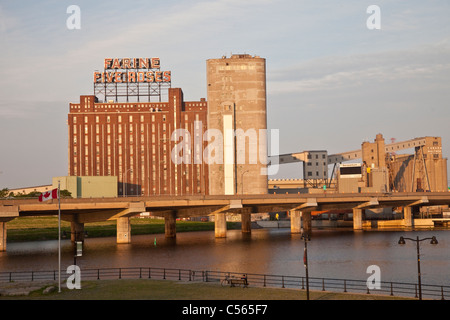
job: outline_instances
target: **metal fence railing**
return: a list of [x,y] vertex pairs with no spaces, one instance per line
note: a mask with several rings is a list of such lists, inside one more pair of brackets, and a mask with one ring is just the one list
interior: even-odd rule
[[[241,278],[243,273],[216,271],[202,271],[187,269],[166,268],[154,267],[128,267],[124,268],[105,268],[81,269],[81,280],[131,279],[162,279],[184,281],[211,282],[215,282],[219,283],[226,278]],[[413,283],[391,282],[381,282],[379,289],[369,289],[366,280],[341,279],[309,277],[309,288],[313,290],[337,292],[375,294],[405,297],[413,297],[418,298],[418,285]],[[267,287],[290,288],[306,290],[306,277],[302,276],[272,275],[274,274],[255,274],[245,273],[250,286],[259,287]],[[58,271],[55,270],[51,271],[26,271],[0,272],[0,282],[27,281],[46,281],[58,279]],[[450,286],[421,284],[422,298],[433,299],[440,299],[444,300],[450,298]],[[71,275],[61,271],[61,280],[64,281]]]

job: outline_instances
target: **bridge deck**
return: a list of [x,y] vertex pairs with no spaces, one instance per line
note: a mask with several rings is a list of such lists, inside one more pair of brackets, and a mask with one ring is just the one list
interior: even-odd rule
[[[66,215],[81,214],[97,214],[108,212],[112,216],[118,215],[123,216],[146,211],[152,212],[156,215],[164,215],[168,212],[176,212],[178,217],[196,216],[211,214],[218,211],[229,212],[240,212],[244,210],[248,213],[268,212],[290,210],[317,210],[392,207],[422,205],[450,205],[450,192],[429,192],[425,193],[363,193],[339,194],[333,193],[311,194],[278,194],[215,196],[211,195],[193,196],[164,196],[142,197],[96,198],[61,199],[61,212]],[[52,200],[45,202],[40,202],[36,199],[1,199],[0,204],[0,218],[13,217],[25,215],[55,215],[58,211],[58,200]]]

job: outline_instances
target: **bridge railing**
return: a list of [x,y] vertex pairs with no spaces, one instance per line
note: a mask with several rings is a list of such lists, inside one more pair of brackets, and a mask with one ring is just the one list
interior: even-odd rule
[[[81,269],[81,280],[133,279],[152,279],[205,282],[214,282],[221,283],[226,277],[237,278],[241,278],[243,273],[184,269],[151,267],[128,267],[124,268],[103,268]],[[380,287],[376,289],[370,289],[365,280],[341,279],[309,277],[309,290],[351,293],[359,293],[418,298],[418,286],[414,283],[390,282],[380,282]],[[295,289],[306,290],[306,277],[302,276],[292,276],[268,274],[257,274],[245,273],[247,277],[249,285],[255,287],[266,287],[291,288]],[[0,282],[27,281],[54,281],[58,280],[58,271],[55,270],[51,271],[28,271],[0,272]],[[450,298],[450,286],[421,284],[422,297],[426,299],[440,299],[444,300]],[[61,271],[61,280],[65,282],[70,275]]]

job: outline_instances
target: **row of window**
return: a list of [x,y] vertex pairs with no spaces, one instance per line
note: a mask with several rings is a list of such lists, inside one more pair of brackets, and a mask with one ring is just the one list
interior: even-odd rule
[[[134,121],[132,120],[137,118],[137,116],[135,115],[128,115],[128,120],[130,123]],[[117,119],[120,124],[126,116],[119,115],[118,114]],[[140,114],[139,118],[141,122],[145,122],[145,116]],[[111,123],[111,116],[107,115],[106,118],[107,123]],[[84,116],[84,123],[89,123],[89,118],[88,116]],[[95,122],[98,123],[100,122],[100,116],[95,116]],[[162,116],[162,120],[166,122],[167,116],[168,115],[163,114]],[[73,116],[73,124],[77,123],[77,116]],[[155,115],[152,115],[151,120],[153,122],[157,121]],[[185,115],[186,120],[188,116],[189,115]]]
[[[128,115],[128,122],[131,123],[138,117],[137,115]],[[118,114],[117,119],[119,123],[123,123],[122,122],[126,116],[119,115]],[[139,115],[140,122],[144,122],[145,120],[145,116],[143,115]],[[162,121],[165,122],[167,119],[167,115],[163,113],[162,117]],[[84,116],[84,123],[89,123],[89,118],[88,116]],[[106,116],[106,122],[109,123],[111,122],[111,116],[107,115],[109,116]],[[98,123],[100,122],[100,116],[95,116],[95,122]],[[155,115],[151,115],[151,121],[155,123],[156,119]],[[195,115],[195,120],[199,122],[199,115],[197,112]],[[186,114],[184,116],[185,121],[188,121],[190,115]],[[73,116],[73,123],[76,124],[77,122],[77,116]]]
[[[311,162],[307,162],[307,166],[312,166],[313,163]],[[319,162],[315,162],[315,166],[319,166]],[[326,162],[323,162],[323,166],[326,166],[327,165]]]
[[[308,177],[312,177],[313,176],[313,172],[309,171],[308,170],[307,175]],[[319,177],[319,171],[316,171],[315,174],[316,177]],[[325,171],[324,170],[323,177],[326,177],[327,176],[327,172]]]
[[[314,156],[310,153],[308,153],[307,157],[308,159],[312,159],[313,157]],[[326,154],[321,154],[321,158],[324,159],[326,159]],[[315,159],[319,159],[319,154],[315,154]]]

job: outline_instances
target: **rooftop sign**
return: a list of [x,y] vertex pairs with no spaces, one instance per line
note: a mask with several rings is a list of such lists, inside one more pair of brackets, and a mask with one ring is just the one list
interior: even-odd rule
[[171,84],[171,71],[160,71],[160,59],[156,57],[151,58],[104,58],[104,71],[95,71],[93,76],[94,88],[94,93],[96,96],[103,95],[106,102],[113,98],[117,103],[120,97],[125,97],[128,103],[130,97],[136,97],[138,102],[141,97],[148,97],[149,103],[151,97],[158,97],[161,102],[162,88],[170,88]]
[[106,58],[104,61],[104,72],[94,72],[94,83],[134,83],[138,82],[143,83],[159,83],[163,82],[167,83],[171,82],[171,71],[160,71],[160,58]]

